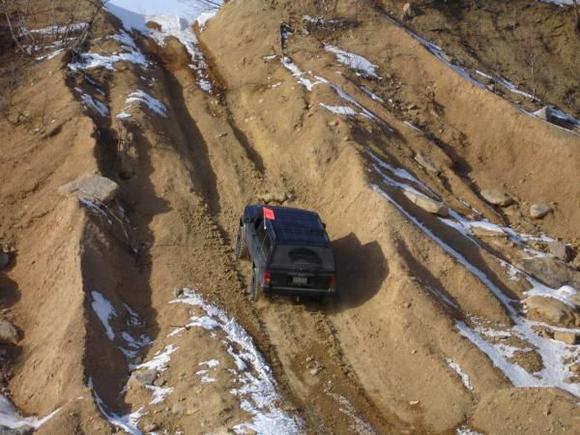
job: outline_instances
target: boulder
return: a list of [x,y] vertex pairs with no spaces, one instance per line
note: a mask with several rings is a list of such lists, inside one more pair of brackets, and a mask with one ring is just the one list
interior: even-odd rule
[[555,331],[554,334],[554,339],[570,345],[574,345],[578,343],[579,336],[576,332],[572,331]]
[[9,321],[5,320],[0,320],[0,343],[7,344],[14,344],[14,345],[18,343],[20,339],[18,331]]
[[290,199],[290,195],[285,192],[269,192],[271,193],[267,193],[256,196],[258,200],[266,204],[275,203],[281,204]]
[[490,190],[482,190],[481,195],[484,199],[484,200],[493,205],[504,207],[509,205],[513,203],[513,199],[505,192],[501,190],[492,189]]
[[527,317],[530,319],[547,323],[554,326],[570,328],[580,327],[580,315],[577,309],[554,298],[538,296],[531,296],[524,301],[527,311]]
[[146,433],[150,433],[156,431],[160,427],[158,423],[154,422],[148,422],[150,423],[145,423],[143,426],[143,431]]
[[132,373],[131,378],[137,382],[142,385],[152,385],[157,377],[157,371],[154,369],[147,369],[143,370],[136,371]]
[[424,169],[433,174],[436,175],[440,173],[439,169],[437,168],[430,158],[422,153],[417,153],[414,158],[415,161],[421,165]]
[[73,195],[80,199],[95,200],[101,203],[107,203],[113,200],[117,195],[119,191],[119,185],[114,181],[99,175],[86,174],[86,175],[81,176],[73,181],[64,185],[59,188],[59,192],[66,195]]
[[535,203],[530,206],[530,208],[529,213],[531,218],[536,219],[540,219],[544,217],[550,212],[552,211],[552,207],[549,205],[545,203]]
[[448,210],[446,206],[442,203],[431,198],[423,194],[412,188],[406,187],[403,191],[404,195],[413,203],[424,210],[430,213],[445,217],[448,216]]
[[570,258],[570,252],[567,246],[563,242],[555,240],[548,243],[548,247],[550,254],[559,259],[563,261],[568,261]]
[[567,266],[567,265],[553,256],[549,255],[542,255],[523,259],[517,264],[526,271],[547,285],[552,288],[559,288],[564,285],[569,284],[576,288],[580,288],[580,273]]

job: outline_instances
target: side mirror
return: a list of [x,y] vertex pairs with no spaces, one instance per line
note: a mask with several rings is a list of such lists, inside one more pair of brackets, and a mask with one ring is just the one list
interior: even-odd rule
[[322,225],[325,230],[326,228],[326,223],[322,222]]

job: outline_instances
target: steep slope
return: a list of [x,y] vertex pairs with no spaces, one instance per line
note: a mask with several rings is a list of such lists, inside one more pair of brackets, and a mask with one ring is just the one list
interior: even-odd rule
[[[580,103],[576,76],[580,66],[580,33],[577,27],[577,16],[571,1],[566,8],[553,3],[559,2],[525,1],[515,1],[505,2],[493,1],[433,2],[421,1],[413,2],[414,15],[404,20],[405,24],[441,47],[458,62],[473,70],[500,75],[526,92],[577,116]],[[394,18],[401,19],[405,0],[382,0],[375,2],[381,9],[389,12]],[[509,96],[510,90],[490,81],[492,87]],[[513,94],[512,97],[522,102],[526,100],[523,94]]]
[[[578,335],[578,206],[580,157],[577,132],[546,123],[469,78],[370,3],[343,1],[328,11],[318,2],[235,0],[221,6],[206,2],[141,3],[113,0],[91,25],[81,51],[38,60],[28,81],[15,91],[13,124],[1,120],[0,131],[11,132],[0,168],[11,175],[0,187],[3,238],[16,246],[18,255],[0,285],[12,294],[8,313],[25,337],[11,352],[14,372],[7,387],[21,414],[52,417],[40,425],[40,433],[125,432],[349,433],[572,432],[579,384],[577,364],[580,348],[558,340]],[[244,295],[249,265],[235,261],[232,248],[244,204],[278,196],[284,204],[318,210],[334,242],[340,298],[324,302],[273,297],[250,303]],[[57,193],[62,185],[88,173],[107,177],[116,193],[105,202]],[[533,317],[532,296],[563,305],[558,321]],[[496,207],[486,200],[485,189],[507,190],[513,203]],[[554,210],[541,220],[529,217],[529,204],[548,201]],[[563,261],[548,253],[554,241],[550,236],[565,239],[567,256]]]

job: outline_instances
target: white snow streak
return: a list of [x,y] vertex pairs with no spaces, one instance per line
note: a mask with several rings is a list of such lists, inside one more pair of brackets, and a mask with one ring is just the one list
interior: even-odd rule
[[[142,90],[138,90],[129,94],[125,102],[130,105],[135,103],[138,104],[142,104],[149,108],[153,112],[163,117],[167,118],[167,110],[165,105],[155,98]],[[126,109],[120,113],[126,113]],[[120,114],[116,116],[119,117]]]
[[57,409],[43,418],[33,417],[25,417],[21,416],[12,403],[6,396],[0,394],[0,425],[12,429],[23,429],[27,427],[37,429],[57,414],[60,410],[60,408]]
[[88,70],[96,68],[103,68],[111,71],[115,70],[115,62],[123,61],[135,64],[145,68],[150,64],[136,45],[132,37],[126,32],[122,30],[119,34],[112,37],[121,43],[121,52],[107,55],[89,52],[80,54],[74,62],[69,63],[68,68],[76,72],[83,70]]
[[115,333],[110,323],[110,319],[118,316],[113,306],[109,300],[101,293],[98,291],[94,290],[91,291],[92,301],[91,305],[94,311],[101,322],[109,340],[113,341],[115,338]]
[[376,74],[376,70],[377,66],[362,56],[357,54],[348,52],[337,47],[328,44],[324,46],[326,51],[335,54],[337,60],[341,63],[349,67],[359,75],[370,78],[379,79],[382,78]]
[[471,384],[469,375],[464,372],[457,362],[450,358],[447,358],[446,361],[449,367],[455,372],[458,374],[463,384],[468,390],[473,391],[473,387]]
[[79,88],[74,88],[80,95],[81,101],[86,107],[91,109],[97,112],[100,116],[105,117],[109,115],[109,109],[107,105],[89,95],[85,93]]
[[[144,1],[140,0],[110,0],[104,7],[123,22],[124,27],[128,30],[138,31],[144,35],[150,37],[163,47],[167,38],[173,37],[179,40],[190,54],[192,62],[190,66],[198,75],[197,83],[203,91],[209,92],[213,89],[207,73],[207,63],[198,45],[198,41],[192,26],[197,22],[202,30],[209,20],[215,15],[222,4],[221,0],[210,1],[192,0],[188,1],[178,0],[155,1],[151,0]],[[147,22],[154,22],[162,26],[160,31],[147,27]]]
[[[276,391],[276,384],[269,367],[263,357],[255,346],[252,339],[242,327],[219,307],[206,303],[198,293],[189,289],[184,289],[183,296],[171,302],[195,306],[202,310],[207,318],[213,321],[211,329],[219,329],[225,334],[223,342],[236,365],[238,386],[230,392],[239,399],[241,409],[252,415],[252,421],[233,426],[234,432],[240,434],[254,431],[259,434],[283,433],[288,434],[296,434],[302,432],[302,423],[297,417],[289,415],[278,406],[281,399]],[[202,320],[204,317],[192,316],[191,323],[203,328],[208,324],[208,320]]]
[[169,363],[171,359],[171,355],[178,349],[175,345],[169,344],[162,350],[157,352],[152,359],[137,366],[136,369],[153,369],[160,372],[167,370]]
[[[494,364],[516,387],[558,387],[580,397],[580,384],[566,382],[570,375],[566,362],[580,359],[580,345],[571,346],[547,337],[537,335],[533,330],[534,326],[544,324],[527,320],[514,308],[512,300],[481,270],[460,253],[442,240],[422,222],[408,212],[392,197],[383,188],[373,185],[374,189],[446,252],[453,257],[484,284],[506,308],[514,324],[510,329],[501,332],[502,335],[513,336],[528,343],[530,347],[521,348],[500,343],[491,343],[487,341],[477,331],[472,329],[464,321],[456,321],[456,327],[460,334],[467,338],[491,359]],[[527,278],[533,286],[532,292],[562,299],[568,303],[577,296],[576,291],[568,286],[557,290],[546,288],[526,273],[512,266],[518,274]],[[534,350],[542,357],[543,368],[532,375],[516,363],[509,360],[518,352],[528,352]],[[458,230],[460,234],[479,246],[478,241],[470,236],[470,230],[474,223],[462,217],[456,212],[450,210],[451,219],[439,219],[443,222]],[[386,175],[379,165],[375,163],[374,168],[388,187],[402,190],[406,185]],[[505,232],[515,241],[521,243],[528,238],[506,227],[501,227],[501,231]],[[486,222],[475,224],[495,229],[499,227]]]
[[358,113],[355,110],[348,106],[344,106],[328,105],[320,102],[320,106],[324,107],[324,108],[333,113],[344,116],[354,116]]
[[123,430],[130,435],[142,435],[142,433],[138,427],[138,423],[143,414],[141,408],[134,412],[124,415],[119,415],[109,410],[104,402],[97,393],[94,388],[92,378],[88,378],[87,386],[91,389],[95,402],[101,413],[107,420],[110,424]]

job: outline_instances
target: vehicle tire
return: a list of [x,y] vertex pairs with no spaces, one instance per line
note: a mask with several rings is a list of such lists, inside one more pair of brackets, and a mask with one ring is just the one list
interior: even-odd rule
[[248,289],[249,298],[253,301],[257,301],[260,297],[261,293],[259,282],[259,273],[257,269],[253,266],[252,269],[252,273]]
[[238,232],[236,240],[235,252],[238,259],[248,259],[248,250],[247,245],[245,242],[244,234],[245,232],[244,226],[241,226]]

